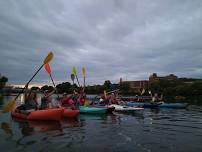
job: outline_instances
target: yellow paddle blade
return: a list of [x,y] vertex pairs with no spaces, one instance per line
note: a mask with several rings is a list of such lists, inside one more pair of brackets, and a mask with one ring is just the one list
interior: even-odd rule
[[74,67],[73,66],[72,73],[73,74],[76,76],[77,74],[76,68]]
[[16,100],[11,100],[13,101],[9,101],[3,108],[2,112],[7,113],[5,112],[10,112],[16,105]]
[[52,52],[49,52],[49,53],[46,58],[45,58],[43,63],[46,64],[50,62],[53,58],[53,56],[54,56]]
[[86,70],[83,66],[82,71],[82,73],[85,78],[86,75]]

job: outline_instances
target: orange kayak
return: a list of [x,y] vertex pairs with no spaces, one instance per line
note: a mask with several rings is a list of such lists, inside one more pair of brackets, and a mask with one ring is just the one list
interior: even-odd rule
[[78,116],[80,112],[79,110],[74,110],[65,108],[63,113],[63,117],[73,118]]
[[65,108],[51,108],[53,109],[48,109],[40,110],[32,111],[28,113],[19,112],[14,109],[11,113],[12,117],[14,117],[27,120],[60,120],[62,116],[64,109]]

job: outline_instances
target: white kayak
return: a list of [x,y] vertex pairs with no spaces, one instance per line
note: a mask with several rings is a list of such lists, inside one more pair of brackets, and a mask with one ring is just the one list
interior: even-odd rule
[[122,112],[126,111],[124,112],[131,111],[141,110],[145,108],[140,108],[134,107],[124,106],[113,104],[111,105],[109,105],[115,107],[115,111],[124,111]]

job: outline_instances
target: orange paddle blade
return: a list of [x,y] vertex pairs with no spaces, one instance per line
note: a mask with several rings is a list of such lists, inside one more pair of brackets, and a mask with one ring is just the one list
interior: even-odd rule
[[51,69],[49,64],[47,62],[44,66],[45,69],[50,76],[51,73]]

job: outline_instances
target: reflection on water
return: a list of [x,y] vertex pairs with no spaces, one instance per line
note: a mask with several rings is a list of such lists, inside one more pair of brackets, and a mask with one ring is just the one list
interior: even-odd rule
[[9,124],[10,123],[5,122],[2,122],[0,127],[4,132],[4,133],[8,135],[8,137],[11,137],[13,134],[13,132]]
[[[189,110],[185,109],[147,109],[131,113],[117,113],[105,115],[81,115],[76,119],[69,119],[65,118],[60,121],[26,121],[18,119],[11,119],[9,114],[0,114],[0,145],[1,151],[14,151],[18,152],[27,151],[35,152],[60,151],[113,151],[139,151],[143,152],[164,151],[202,151],[202,147],[201,143],[202,139],[202,106],[190,106]],[[9,100],[9,97],[3,99],[3,102]]]

